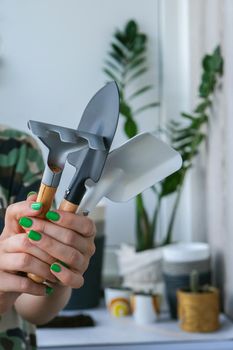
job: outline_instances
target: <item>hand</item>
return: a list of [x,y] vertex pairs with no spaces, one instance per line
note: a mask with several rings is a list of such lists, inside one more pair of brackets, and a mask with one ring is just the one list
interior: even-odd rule
[[0,314],[7,312],[12,306],[21,293],[26,293],[38,296],[45,296],[50,290],[50,288],[43,285],[38,285],[26,277],[18,274],[17,271],[38,273],[42,274],[44,278],[52,282],[56,282],[56,279],[49,270],[49,266],[54,260],[30,242],[27,235],[18,223],[18,219],[26,213],[29,216],[39,215],[39,211],[32,210],[30,201],[26,201],[15,204],[9,206],[6,212],[5,222],[5,226],[0,238]]
[[[83,216],[79,216],[75,214],[57,210],[48,212],[46,216],[48,221],[35,217],[28,217],[30,224],[26,229],[29,230],[28,239],[31,245],[38,249],[38,252],[44,252],[44,258],[47,262],[48,257],[53,260],[50,264],[50,272],[64,285],[73,288],[79,288],[84,284],[83,274],[87,268],[91,257],[95,251],[94,239],[96,230],[93,222],[88,218]],[[36,274],[43,277],[43,273],[39,271]],[[21,218],[20,222],[24,229],[23,223],[24,219]],[[34,199],[31,195],[30,200]]]

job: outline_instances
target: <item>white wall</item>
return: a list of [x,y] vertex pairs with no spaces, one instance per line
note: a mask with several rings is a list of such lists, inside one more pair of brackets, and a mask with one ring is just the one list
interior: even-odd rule
[[[0,52],[1,56],[0,75],[0,122],[27,131],[27,119],[32,119],[65,125],[72,128],[77,126],[83,110],[90,98],[105,83],[106,78],[102,72],[103,62],[108,49],[112,34],[117,27],[121,28],[128,19],[134,18],[140,23],[141,27],[149,36],[149,50],[150,72],[147,79],[157,85],[158,80],[157,15],[157,0],[148,0],[144,2],[140,0],[68,0],[0,0],[0,35],[1,41]],[[133,202],[121,205],[108,203],[107,208],[107,231],[109,244],[117,244],[122,240],[132,242],[134,237],[134,208]],[[141,119],[142,130],[155,128],[158,116],[155,111],[146,113]],[[71,172],[67,171],[58,194],[58,201],[61,197],[64,187],[68,184]],[[124,138],[122,134],[120,124],[116,137],[115,145],[119,144]],[[151,99],[156,99],[158,94],[156,90],[151,95]]]
[[[189,2],[186,0],[160,0],[160,41],[161,63],[162,79],[161,96],[162,102],[161,118],[164,124],[173,119],[180,119],[180,112],[191,112],[190,97],[190,75],[191,75],[189,43],[189,23],[190,19],[188,11]],[[187,176],[174,226],[173,237],[174,240],[185,240],[189,241],[192,239],[191,216],[191,191],[190,176]],[[161,225],[161,233],[163,234],[168,223],[173,202],[173,198],[169,198],[164,201],[163,207]]]

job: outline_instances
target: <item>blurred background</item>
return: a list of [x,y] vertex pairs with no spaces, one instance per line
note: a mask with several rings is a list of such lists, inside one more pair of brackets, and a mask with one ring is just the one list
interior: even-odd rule
[[[116,30],[123,30],[130,20],[136,22],[139,31],[147,35],[146,62],[147,71],[134,80],[132,89],[135,91],[144,85],[153,85],[145,94],[141,94],[138,101],[132,102],[135,106],[149,102],[158,102],[156,107],[146,109],[135,118],[140,132],[156,130],[168,143],[167,134],[163,132],[170,120],[183,123],[181,112],[192,114],[200,101],[200,85],[203,72],[202,61],[205,54],[212,54],[219,45],[224,61],[224,73],[212,79],[217,79],[217,84],[211,91],[211,105],[207,112],[210,123],[203,125],[203,132],[206,136],[199,146],[198,151],[192,162],[192,168],[188,171],[182,184],[182,192],[172,231],[172,242],[207,242],[211,246],[212,263],[216,284],[222,287],[224,292],[224,304],[228,314],[233,315],[233,280],[230,270],[233,265],[232,252],[233,245],[232,226],[232,135],[232,67],[233,47],[232,40],[233,28],[232,24],[233,8],[231,0],[207,0],[98,0],[94,1],[66,0],[0,0],[0,109],[1,123],[28,132],[27,121],[31,119],[76,128],[86,105],[95,92],[103,86],[110,78],[103,70],[111,48],[111,43]],[[105,284],[118,280],[119,274],[116,252],[123,242],[135,246],[135,200],[121,204],[103,200],[96,220],[104,223],[105,242],[103,280]],[[161,242],[165,236],[170,216],[173,210],[176,192],[171,191],[171,195],[165,196],[159,212],[157,223],[157,239]],[[114,149],[127,139],[124,129],[125,116],[121,116],[113,145]],[[59,203],[74,171],[67,166],[57,196],[57,202]],[[149,190],[145,194],[145,205],[150,215],[155,204],[154,194]],[[46,160],[46,151],[42,145],[42,150]]]

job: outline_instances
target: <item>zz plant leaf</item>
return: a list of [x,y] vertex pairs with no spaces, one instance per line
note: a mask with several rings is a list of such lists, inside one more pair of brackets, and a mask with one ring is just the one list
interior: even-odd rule
[[[168,177],[159,184],[151,188],[155,198],[155,205],[151,218],[149,215],[145,206],[143,195],[141,193],[136,199],[136,227],[137,251],[150,249],[156,245],[162,245],[170,243],[172,239],[172,232],[177,210],[179,203],[185,178],[189,170],[193,165],[194,160],[207,136],[205,130],[208,125],[211,105],[212,106],[214,94],[218,86],[219,80],[223,73],[223,60],[220,46],[218,46],[212,54],[205,55],[202,61],[202,70],[201,80],[198,91],[200,100],[192,113],[181,113],[180,120],[172,120],[166,128],[169,135],[171,145],[180,153],[183,159],[183,164],[181,169]],[[124,119],[124,132],[129,139],[134,136],[140,131],[135,117],[140,115],[143,111],[159,106],[159,101],[147,101],[135,109],[132,102],[138,101],[142,95],[146,101],[146,94],[154,87],[147,83],[140,86],[140,82],[144,76],[148,69],[147,56],[147,50],[148,38],[146,34],[141,32],[138,23],[130,19],[122,30],[117,29],[113,35],[111,46],[103,69],[105,73],[110,79],[114,79],[118,84],[121,99],[120,110],[121,115]],[[160,242],[156,242],[156,233],[157,221],[163,199],[173,194],[176,197],[169,220],[167,231],[164,239]]]

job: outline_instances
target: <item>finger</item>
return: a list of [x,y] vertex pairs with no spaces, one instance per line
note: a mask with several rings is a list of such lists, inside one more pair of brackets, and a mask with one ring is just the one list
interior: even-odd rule
[[32,191],[28,193],[27,196],[26,200],[29,201],[36,201],[38,193],[37,195],[37,192]]
[[82,275],[78,272],[77,271],[75,272],[62,265],[59,263],[54,263],[53,265],[52,263],[50,270],[63,285],[68,286],[72,288],[78,288],[82,287],[84,283],[84,279]]
[[54,258],[52,258],[49,254],[42,250],[34,244],[33,245],[29,239],[28,240],[28,235],[25,233],[21,234],[20,234],[12,236],[5,240],[3,246],[2,244],[3,252],[10,253],[24,253],[22,252],[28,253],[33,256],[50,265],[54,262]]
[[55,211],[50,211],[46,214],[46,218],[51,221],[56,223],[57,225],[74,231],[79,233],[84,236],[87,237],[95,235],[96,231],[95,225],[93,221],[90,218],[72,213],[57,210]]
[[85,237],[78,233],[72,230],[63,227],[61,230],[61,227],[45,220],[39,219],[35,219],[33,218],[31,227],[29,228],[35,231],[44,233],[48,236],[55,239],[60,242],[64,244],[79,250],[81,253],[90,257],[95,253],[94,236]]
[[28,235],[29,238],[32,244],[34,244],[42,250],[43,250],[54,258],[55,258],[66,263],[69,267],[84,273],[88,266],[88,259],[78,250],[72,247],[66,245],[46,235],[46,234],[31,230]]
[[12,231],[12,234],[16,232],[22,232],[22,224],[23,222],[25,228],[30,225],[30,218],[27,219],[29,220],[22,220],[22,218],[27,217],[33,217],[37,216],[41,213],[42,207],[42,203],[38,203],[34,201],[32,201],[29,196],[28,201],[24,201],[12,204],[7,208],[6,213],[5,220],[8,230],[8,231]]
[[29,254],[25,253],[6,253],[0,257],[0,269],[4,271],[12,272],[19,271],[28,273],[32,273],[42,277],[44,280],[48,280],[53,282],[57,282],[56,281],[50,271],[49,266],[49,265],[43,262]]
[[31,223],[30,229],[34,230],[33,231],[45,233],[48,236],[55,239],[60,242],[64,244],[79,250],[81,253],[90,257],[95,253],[95,246],[94,242],[95,236],[93,235],[85,237],[77,232],[70,229],[63,227],[61,230],[61,227],[51,222],[37,218],[28,218]]
[[1,291],[6,292],[11,292],[26,293],[39,296],[44,296],[48,294],[48,290],[46,286],[42,284],[38,284],[29,279],[25,277],[18,276],[10,273],[5,272],[1,272],[0,276],[1,280]]

